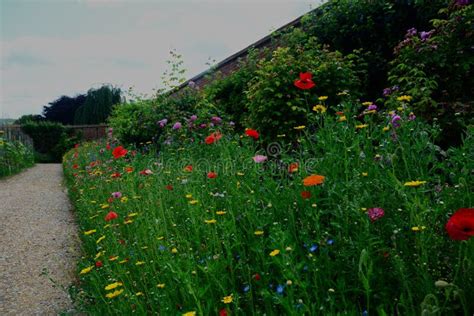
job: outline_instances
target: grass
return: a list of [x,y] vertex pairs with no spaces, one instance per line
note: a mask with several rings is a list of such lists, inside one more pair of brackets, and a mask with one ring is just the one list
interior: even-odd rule
[[[217,142],[205,145],[204,138],[217,128],[186,137],[179,137],[181,130],[175,132],[177,141],[159,151],[150,143],[115,160],[105,143],[85,143],[64,156],[64,168],[71,198],[75,206],[82,235],[83,256],[76,271],[79,279],[76,301],[83,310],[91,314],[139,314],[190,315],[233,314],[302,315],[372,315],[470,315],[474,310],[472,295],[474,291],[474,240],[462,241],[451,240],[443,228],[450,216],[459,208],[472,206],[473,135],[470,130],[462,147],[443,150],[433,143],[439,129],[417,120],[409,120],[406,110],[399,127],[392,126],[389,118],[382,113],[364,116],[363,123],[354,119],[361,106],[347,104],[344,109],[346,121],[333,114],[314,115],[313,124],[299,130],[297,141],[265,144],[244,135],[228,132]],[[305,187],[302,180],[313,174],[324,175],[324,183]],[[257,154],[268,156],[266,161],[256,164],[252,158]],[[370,217],[374,208],[383,208],[384,215]],[[119,216],[109,221],[104,218],[113,211]],[[427,181],[415,186],[406,186],[406,182]],[[212,171],[218,176],[211,179],[207,176]]]

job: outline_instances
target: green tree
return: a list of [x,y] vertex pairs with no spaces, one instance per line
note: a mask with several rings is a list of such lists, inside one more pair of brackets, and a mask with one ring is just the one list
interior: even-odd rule
[[87,93],[85,103],[75,111],[74,122],[76,125],[83,124],[95,124],[104,123],[111,113],[113,105],[120,103],[121,99],[121,89],[109,85],[105,85],[97,89],[90,89]]

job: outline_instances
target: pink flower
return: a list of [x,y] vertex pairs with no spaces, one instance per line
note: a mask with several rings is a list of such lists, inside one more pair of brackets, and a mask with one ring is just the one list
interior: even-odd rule
[[261,155],[257,155],[253,157],[254,162],[259,163],[261,163],[267,160],[268,158],[267,156]]
[[368,211],[368,215],[370,219],[372,222],[381,218],[384,216],[384,211],[382,208],[376,207],[374,208],[369,208]]

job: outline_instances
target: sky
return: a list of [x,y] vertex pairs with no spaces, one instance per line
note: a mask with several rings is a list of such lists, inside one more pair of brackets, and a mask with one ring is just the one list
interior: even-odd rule
[[41,114],[43,106],[63,95],[74,96],[105,84],[111,84],[127,91],[131,86],[136,94],[152,95],[154,89],[163,87],[160,76],[168,69],[169,52],[172,48],[182,55],[186,72],[185,77],[189,78],[209,68],[208,62],[218,62],[253,43],[280,27],[318,6],[322,0],[128,0],[0,0],[0,118],[16,118],[26,114]]

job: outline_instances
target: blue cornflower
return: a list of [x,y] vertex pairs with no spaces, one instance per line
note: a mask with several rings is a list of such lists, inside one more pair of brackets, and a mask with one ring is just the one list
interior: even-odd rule
[[244,293],[247,293],[250,289],[250,285],[244,285],[242,289]]
[[318,245],[316,244],[312,244],[310,248],[309,249],[310,252],[314,252],[318,249]]
[[279,294],[283,294],[284,290],[284,285],[278,285],[276,289],[276,292]]
[[327,245],[331,245],[335,242],[334,241],[333,239],[329,239],[328,241],[327,239]]

